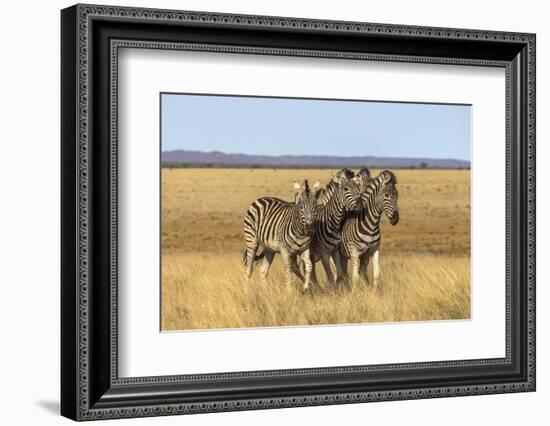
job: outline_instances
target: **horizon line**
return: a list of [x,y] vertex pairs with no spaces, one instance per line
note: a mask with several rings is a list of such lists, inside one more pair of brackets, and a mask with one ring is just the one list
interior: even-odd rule
[[399,159],[428,160],[447,160],[471,163],[471,159],[464,159],[448,157],[422,157],[400,156],[394,156],[388,155],[384,156],[372,155],[359,155],[355,156],[343,155],[330,155],[326,154],[322,155],[310,154],[301,154],[297,155],[293,154],[279,154],[275,155],[263,154],[251,154],[239,152],[226,152],[218,150],[205,151],[197,150],[175,149],[170,150],[161,150],[161,154],[166,153],[182,151],[185,152],[191,152],[208,154],[217,153],[228,155],[256,156],[259,157],[270,157],[274,158],[281,157],[316,157],[323,158],[321,157],[342,158],[361,158],[368,157],[382,159],[380,158]]

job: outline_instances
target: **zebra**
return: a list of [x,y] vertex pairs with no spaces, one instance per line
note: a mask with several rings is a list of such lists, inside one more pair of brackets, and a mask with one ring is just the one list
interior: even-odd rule
[[362,264],[365,272],[371,257],[373,264],[374,288],[377,288],[380,280],[379,256],[381,235],[380,230],[380,221],[382,213],[386,214],[392,225],[396,225],[399,219],[397,180],[395,175],[391,171],[385,170],[375,178],[368,181],[366,190],[362,195],[364,208],[358,213],[350,213],[345,221],[342,231],[341,243],[334,259],[336,264],[340,263],[343,273],[347,275],[347,260],[351,259],[351,269],[352,283],[357,283],[359,279],[359,274]]
[[[263,258],[260,270],[261,276],[265,280],[275,254],[280,253],[283,259],[285,272],[285,284],[289,286],[294,275],[304,282],[303,288],[305,293],[309,288],[312,266],[310,255],[310,244],[314,234],[314,226],[317,215],[317,198],[319,194],[320,185],[317,181],[310,190],[307,179],[303,184],[294,183],[295,195],[295,204],[272,197],[262,197],[252,203],[245,214],[244,225],[244,236],[246,249],[243,256],[243,261],[245,268],[245,276],[248,280],[252,273],[254,261]],[[300,272],[296,260],[297,255],[301,256],[305,265],[305,280]],[[256,258],[256,252],[260,244],[263,248],[263,254]]]
[[349,169],[345,168],[340,170],[333,175],[331,180],[324,189],[321,190],[321,194],[319,197],[319,205],[326,205],[335,191],[338,187],[338,183],[341,179],[345,178],[350,179],[357,177],[360,183],[360,188],[361,192],[366,191],[366,184],[370,179],[370,173],[369,168],[363,167],[356,174]]
[[[315,231],[310,247],[310,255],[313,266],[311,278],[313,282],[317,283],[315,271],[315,264],[319,261],[321,261],[327,276],[328,280],[331,285],[335,285],[335,278],[331,267],[330,260],[334,251],[339,244],[346,213],[352,211],[358,211],[362,208],[360,177],[354,177],[353,173],[345,169],[341,172],[337,173],[332,179],[328,186],[329,190],[325,190],[324,195],[330,191],[331,194],[327,202],[319,207],[317,218],[315,222]],[[336,264],[335,269],[336,278],[341,277],[341,271]]]
[[[340,170],[333,175],[330,182],[328,183],[326,187],[320,190],[319,203],[322,206],[326,205],[339,187],[339,183],[344,179],[353,179],[359,183],[360,192],[365,192],[367,184],[370,179],[370,172],[367,167],[363,167],[356,174],[349,169],[345,168]],[[329,260],[331,270],[330,275],[327,271],[327,278],[328,276],[331,282],[331,276],[340,281],[341,276],[340,263],[335,263],[334,258],[339,258],[337,249],[336,251],[334,251]],[[316,282],[315,268],[312,273],[312,281]],[[298,259],[299,266],[301,264],[300,259]],[[327,270],[325,266],[325,272]]]

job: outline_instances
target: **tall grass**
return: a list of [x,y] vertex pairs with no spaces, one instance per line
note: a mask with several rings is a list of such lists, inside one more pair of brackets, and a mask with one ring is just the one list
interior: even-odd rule
[[[461,319],[470,318],[470,268],[469,259],[423,255],[415,256],[382,257],[383,286],[375,292],[366,281],[355,286],[345,285],[338,288],[328,288],[321,284],[309,294],[303,294],[298,281],[288,289],[284,284],[281,262],[276,259],[266,282],[262,281],[257,270],[249,282],[243,278],[239,252],[229,254],[169,254],[163,257],[162,318],[162,329],[167,330],[229,328],[307,325]],[[323,273],[318,273],[321,283],[325,282]]]

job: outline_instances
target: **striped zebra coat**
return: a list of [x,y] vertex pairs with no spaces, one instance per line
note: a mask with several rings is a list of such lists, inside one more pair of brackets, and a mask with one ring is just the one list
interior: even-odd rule
[[[271,197],[263,197],[253,202],[246,212],[244,222],[244,236],[246,248],[243,259],[246,278],[250,278],[259,245],[263,247],[262,262],[260,270],[262,278],[266,278],[275,254],[279,253],[282,257],[284,264],[286,285],[290,285],[294,275],[304,282],[304,291],[308,290],[310,282],[312,267],[310,256],[310,246],[314,233],[314,226],[317,215],[317,199],[320,187],[318,182],[310,189],[307,180],[301,185],[295,182],[295,204]],[[300,272],[296,259],[300,255],[305,265],[305,279]]]
[[361,264],[366,269],[371,258],[373,262],[374,288],[378,286],[380,278],[379,256],[381,235],[380,228],[380,222],[383,212],[388,217],[392,225],[396,225],[399,220],[397,181],[396,177],[392,172],[385,170],[376,177],[368,182],[366,190],[362,195],[363,203],[363,209],[358,213],[350,213],[343,226],[339,254],[342,258],[334,261],[340,263],[344,274],[347,274],[347,261],[351,260],[351,274],[352,282],[356,283],[359,279]]
[[[330,260],[338,246],[341,236],[342,228],[347,212],[360,210],[362,206],[360,179],[353,177],[353,173],[349,174],[339,174],[335,175],[325,191],[325,196],[330,190],[330,196],[324,205],[320,206],[315,224],[315,230],[310,249],[310,256],[313,264],[312,275],[312,281],[317,282],[315,271],[315,263],[321,261],[327,276],[328,280],[332,286],[335,282],[335,277],[331,267]],[[342,275],[338,264],[335,269],[336,278]]]

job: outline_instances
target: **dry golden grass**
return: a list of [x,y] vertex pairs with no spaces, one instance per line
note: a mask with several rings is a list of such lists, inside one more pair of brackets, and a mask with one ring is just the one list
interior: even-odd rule
[[[376,292],[366,283],[354,287],[344,286],[337,289],[324,287],[315,288],[311,294],[302,294],[301,286],[297,283],[288,289],[284,284],[281,262],[276,260],[267,281],[263,283],[259,276],[247,283],[242,275],[239,262],[232,255],[196,254],[171,255],[163,264],[163,330],[222,328],[257,327],[289,325],[336,324],[368,322],[383,322],[456,319],[470,318],[469,260],[465,258],[438,257],[434,256],[398,257],[382,259],[384,287]],[[203,266],[206,262],[210,273],[204,273]]]
[[382,229],[381,263],[383,290],[376,292],[364,283],[353,288],[345,287],[338,289],[324,288],[325,278],[319,263],[317,270],[322,285],[310,295],[303,295],[298,284],[289,289],[283,285],[280,260],[277,256],[267,281],[263,284],[256,270],[249,284],[244,280],[241,263],[243,243],[242,224],[244,213],[251,202],[260,196],[269,195],[291,200],[292,182],[306,178],[326,183],[330,177],[330,170],[232,169],[162,169],[162,330],[169,330],[352,323],[458,319],[470,318],[470,173],[463,170],[397,170],[400,214],[400,223],[393,228],[384,217]]

